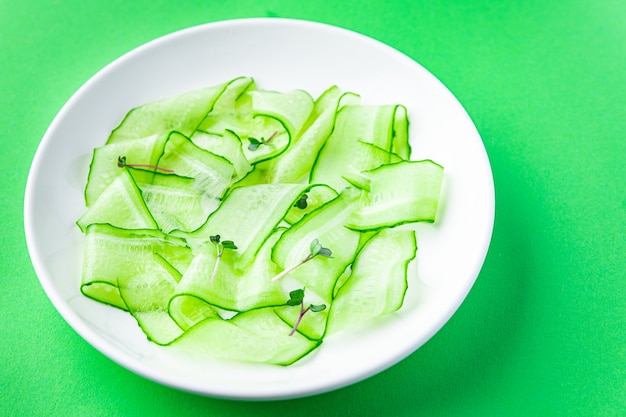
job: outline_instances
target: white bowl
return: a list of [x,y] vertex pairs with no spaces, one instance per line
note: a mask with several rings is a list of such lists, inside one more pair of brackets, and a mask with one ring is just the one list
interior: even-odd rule
[[[40,282],[54,306],[75,331],[95,348],[125,368],[164,385],[209,396],[243,399],[276,399],[300,397],[333,390],[370,377],[410,355],[436,333],[456,311],[477,278],[490,243],[495,210],[492,174],[484,146],[471,120],[454,96],[430,73],[408,57],[379,42],[354,32],[318,23],[284,19],[244,19],[207,24],[180,31],[148,43],[114,61],[85,83],[60,111],[43,138],[32,164],[25,195],[25,230],[30,255]],[[410,267],[409,290],[402,310],[367,327],[366,331],[346,332],[327,338],[317,352],[289,367],[226,363],[218,361],[194,362],[148,342],[131,315],[83,297],[79,290],[83,238],[74,223],[84,210],[83,192],[92,148],[100,146],[130,108],[147,102],[197,88],[213,85],[241,75],[254,77],[260,88],[284,91],[301,88],[316,96],[333,84],[360,94],[364,103],[378,104],[403,103],[409,111],[413,159],[431,158],[445,167],[444,189],[438,223],[418,226],[418,257]]]

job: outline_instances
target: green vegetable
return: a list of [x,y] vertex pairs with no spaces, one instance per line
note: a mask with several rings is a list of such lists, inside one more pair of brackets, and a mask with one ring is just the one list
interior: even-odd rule
[[310,261],[319,255],[325,257],[330,258],[332,254],[331,250],[322,246],[316,238],[310,243],[309,253],[301,260],[287,268],[273,278],[272,281],[276,281],[285,276],[299,267]]
[[407,267],[416,254],[416,233],[405,224],[436,221],[444,168],[432,161],[409,161],[408,110],[400,104],[363,105],[359,96],[332,85],[315,100],[306,91],[279,92],[259,89],[252,78],[240,77],[215,86],[152,102],[131,110],[102,146],[94,150],[85,192],[86,209],[76,223],[85,236],[81,291],[88,298],[130,312],[150,342],[194,356],[289,366],[319,347],[326,334],[349,330],[402,308],[407,287]]
[[350,276],[338,291],[331,305],[328,322],[328,333],[334,333],[352,327],[361,325],[368,320],[396,311],[401,307],[407,288],[407,270],[409,262],[415,257],[417,248],[414,231],[390,228],[381,230],[367,242],[353,263]]
[[215,264],[210,280],[210,283],[213,283],[218,270],[219,266],[224,250],[225,249],[231,249],[236,250],[237,248],[233,241],[221,241],[220,235],[214,235],[209,237],[211,242],[215,243],[216,249],[217,250],[216,257],[217,258]]
[[361,174],[366,185],[360,199],[347,222],[346,227],[361,231],[397,226],[405,223],[424,222],[434,222],[437,214],[440,191],[443,179],[443,167],[431,161],[402,161],[402,162],[382,165],[372,170],[364,171]]
[[[287,305],[292,306],[298,306],[300,307],[298,316],[295,322],[289,335],[292,336],[296,331],[306,313],[310,311],[313,312],[320,312],[326,309],[326,304],[311,304],[305,308],[304,305],[304,289],[297,289],[289,293],[289,300],[287,301]],[[326,248],[318,247],[317,253],[318,253]],[[312,253],[314,252],[312,249]]]

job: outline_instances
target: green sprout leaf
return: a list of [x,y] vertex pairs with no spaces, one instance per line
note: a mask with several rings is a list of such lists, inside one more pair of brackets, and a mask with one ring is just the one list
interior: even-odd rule
[[252,137],[247,138],[250,143],[249,142],[248,149],[251,151],[255,151],[262,145],[269,145],[270,142],[278,132],[279,131],[275,131],[268,139],[266,139],[262,137],[259,139]]
[[304,290],[302,289],[296,289],[298,290],[294,290],[289,293],[290,298],[287,302],[288,305],[292,306],[299,305],[303,302],[304,296]]
[[317,305],[311,304],[310,306],[310,310],[313,312],[318,312],[322,311],[326,309],[326,305],[325,304]]
[[327,309],[325,304],[314,305],[316,304],[311,304],[305,308],[304,305],[304,297],[305,293],[304,289],[296,289],[289,293],[290,298],[287,302],[287,305],[292,306],[300,305],[300,312],[298,317],[296,321],[289,334],[291,337],[296,331],[306,313],[310,311],[313,312],[319,312]]
[[273,282],[278,280],[285,276],[292,271],[319,255],[329,258],[332,257],[332,251],[328,248],[323,247],[319,242],[318,239],[314,239],[310,244],[310,252],[305,258],[288,268],[287,268],[277,275],[270,280]]
[[332,252],[330,249],[322,247],[322,248],[317,251],[317,255],[318,255],[330,258],[332,254]]
[[294,205],[296,207],[300,209],[306,209],[308,205],[307,198],[308,200],[308,196],[305,192],[304,194],[302,194]]
[[237,248],[233,241],[227,240],[225,241],[223,241],[222,244],[224,249],[232,249],[236,250]]
[[262,137],[261,140],[254,138],[251,137],[248,139],[250,143],[249,142],[248,149],[251,151],[256,151],[260,146],[260,145],[265,143],[266,142]]
[[216,277],[221,260],[225,248],[226,249],[236,250],[238,248],[233,241],[227,240],[221,241],[221,236],[218,234],[209,236],[209,240],[216,245],[217,257],[213,272],[210,279],[210,283],[212,283]]
[[319,242],[318,239],[315,239],[311,242],[310,247],[310,253],[312,256],[316,256],[323,247],[322,246]]

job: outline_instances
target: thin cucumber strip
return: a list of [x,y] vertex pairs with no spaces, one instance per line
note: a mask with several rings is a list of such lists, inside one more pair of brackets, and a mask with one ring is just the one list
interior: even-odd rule
[[120,157],[124,157],[127,164],[155,165],[162,153],[165,142],[165,138],[154,136],[128,142],[109,144],[95,149],[91,161],[87,182],[85,189],[85,201],[88,208],[100,195],[121,173],[118,163]]
[[[337,293],[341,287],[345,284],[350,277],[352,270],[352,265],[349,265],[344,271],[338,278],[335,283],[333,290],[333,299],[336,297]],[[373,231],[365,231],[360,233],[360,238],[357,251],[357,257],[362,249],[369,241],[372,238],[380,231],[378,229]]]
[[245,135],[240,135],[245,145],[244,150],[247,158],[254,164],[274,158],[284,152],[299,133],[313,110],[314,102],[309,94],[301,90],[296,90],[286,93],[264,90],[255,90],[248,93],[251,99],[252,113],[253,119],[264,122],[269,128],[257,131],[252,131]]
[[[245,154],[249,161],[254,164],[272,157],[282,151],[285,144],[289,142],[289,136],[284,126],[277,119],[270,117],[255,117],[253,106],[252,93],[258,90],[253,85],[234,101],[234,108],[229,111],[225,109],[219,112],[212,112],[197,131],[220,135],[226,130],[234,132],[243,142]],[[262,146],[249,153],[250,138],[270,140],[272,146]]]
[[369,189],[369,177],[362,173],[368,171],[383,165],[402,161],[401,157],[395,154],[370,143],[359,140],[354,143],[353,158],[354,162],[350,165],[345,167],[342,177],[347,183],[362,189]]
[[301,90],[296,90],[285,93],[265,90],[256,90],[249,93],[252,99],[252,109],[254,117],[268,117],[278,120],[285,128],[290,138],[295,138],[307,121],[314,107],[314,101],[308,92]]
[[251,186],[235,188],[228,194],[218,210],[209,216],[206,223],[196,231],[188,235],[190,242],[207,242],[211,236],[220,235],[223,240],[232,240],[237,247],[238,259],[238,267],[242,268],[252,260],[262,245],[282,220],[301,194],[310,187],[305,184],[260,184]]
[[196,185],[196,179],[176,175],[130,168],[129,171],[140,189],[143,200],[158,225],[159,229],[167,233],[176,230],[188,232],[195,230],[203,224],[211,213],[219,206],[220,200],[209,196]]
[[183,330],[172,320],[167,311],[157,310],[153,310],[149,311],[136,311],[132,313],[133,316],[149,341],[162,346],[167,345],[184,334]]
[[159,166],[165,167],[178,175],[196,179],[196,186],[200,189],[207,195],[214,198],[222,198],[225,192],[231,184],[234,173],[234,167],[228,160],[198,147],[187,137],[178,132],[172,132],[169,136],[165,145],[163,153],[158,162]]
[[239,81],[235,79],[228,82],[206,88],[192,91],[172,97],[159,100],[134,108],[129,112],[120,124],[111,134],[107,143],[114,143],[143,138],[155,135],[160,136],[165,136],[175,129],[187,136],[191,135],[204,119],[220,96],[231,83]]
[[179,327],[185,331],[194,325],[208,318],[220,318],[218,311],[204,300],[191,295],[183,294],[174,294],[172,297],[168,306],[168,311],[169,315],[176,324]]
[[363,168],[364,163],[358,158],[364,155],[354,153],[359,141],[366,142],[389,151],[391,147],[395,106],[389,105],[380,106],[362,105],[347,105],[338,112],[333,132],[326,141],[313,166],[310,177],[310,182],[327,184],[339,192],[349,184],[342,178],[344,174],[356,171]]
[[[352,206],[358,197],[358,193],[344,192],[334,199],[308,214],[292,226],[283,234],[274,247],[271,258],[284,270],[288,270],[300,264],[287,275],[299,282],[308,290],[312,291],[328,304],[332,298],[332,293],[336,280],[355,257],[360,238],[360,233],[343,227],[352,210]],[[310,255],[311,243],[316,239],[323,246],[329,249],[332,253],[331,257],[317,256],[303,264],[300,263]]]
[[369,185],[369,191],[363,191],[362,196],[347,222],[345,226],[355,230],[372,230],[384,227],[390,227],[406,223],[419,222],[435,222],[443,178],[443,167],[429,160],[423,161],[406,161],[385,165],[363,173],[368,177]]
[[358,95],[341,91],[336,85],[325,91],[315,103],[313,110],[301,133],[292,140],[289,147],[280,157],[273,160],[268,171],[269,181],[275,183],[292,183],[306,181],[311,170],[316,157],[322,147],[331,133],[334,127],[337,110],[346,103],[354,103],[358,101]]
[[[185,313],[172,310],[179,307],[174,303],[181,303],[176,298],[189,297],[203,301],[207,304],[222,310],[239,311],[239,312],[262,307],[284,304],[287,298],[282,291],[279,283],[271,282],[271,278],[278,273],[277,267],[270,259],[271,248],[284,230],[280,229],[271,235],[261,248],[251,265],[244,272],[235,268],[235,251],[225,250],[218,262],[217,247],[214,243],[209,243],[204,247],[198,250],[190,267],[183,276],[175,291],[170,308],[171,314],[187,325],[191,323],[193,318],[197,319],[202,316],[192,311]],[[180,316],[188,316],[181,320]]]
[[[311,112],[302,127],[299,134],[294,137],[293,144],[299,141],[307,130],[311,129],[314,124],[318,123],[318,119],[329,110],[336,112],[343,97],[348,96],[354,97],[357,102],[359,101],[357,94],[347,93],[343,92],[338,86],[334,85],[325,90],[314,102]],[[348,100],[346,99],[344,103]]]
[[279,119],[273,117],[255,116],[252,93],[258,90],[253,84],[240,96],[236,100],[232,109],[225,109],[210,113],[199,128],[198,133],[207,133],[211,135],[222,135],[226,131],[230,131],[242,141],[242,151],[247,161],[254,165],[272,158],[283,152],[289,144],[290,140],[289,133]]
[[288,224],[293,224],[299,221],[302,217],[318,208],[337,197],[337,192],[330,187],[322,184],[313,184],[308,190],[299,197],[297,202],[292,207],[287,214],[284,219]]
[[402,306],[407,287],[407,270],[409,262],[415,257],[417,248],[414,230],[398,229],[383,229],[373,237],[367,243],[359,253],[352,267],[352,272],[348,280],[339,290],[330,308],[328,322],[328,335],[349,328],[355,328],[372,319],[398,310]]
[[248,186],[252,186],[260,184],[269,184],[269,178],[267,174],[267,170],[265,168],[265,161],[257,164],[253,165],[253,169],[240,180],[232,184],[230,190],[232,191],[233,189]]
[[409,121],[406,107],[398,104],[394,115],[393,130],[393,134],[391,148],[391,152],[392,152],[405,160],[409,160],[411,153],[411,145],[410,147],[408,128],[409,130]]
[[234,173],[233,182],[237,182],[251,172],[253,167],[246,157],[243,151],[241,140],[233,131],[226,129],[219,135],[201,131],[196,131],[190,138],[192,142],[201,148],[226,159],[233,165]]
[[225,120],[232,116],[236,115],[236,108],[238,101],[246,92],[253,91],[257,89],[255,82],[251,77],[241,77],[231,80],[227,87],[219,97],[205,119],[202,123],[203,126],[210,125],[209,120],[218,121]]
[[131,314],[137,321],[144,333],[150,341],[160,345],[165,345],[182,335],[183,331],[172,319],[168,312],[168,303],[181,277],[180,272],[167,263],[163,257],[153,253],[146,257],[142,268],[133,274],[122,274],[118,276],[118,287],[122,298]]
[[242,78],[237,81],[230,84],[226,90],[220,97],[213,108],[198,127],[197,131],[220,135],[226,130],[230,130],[238,132],[243,132],[247,135],[251,129],[258,128],[261,124],[255,124],[252,117],[252,100],[248,93],[257,90],[255,82],[252,78]]
[[284,152],[290,144],[290,137],[288,132],[278,119],[274,119],[270,117],[257,117],[256,119],[261,126],[255,131],[244,134],[240,131],[235,132],[241,137],[244,146],[243,149],[244,154],[251,164],[257,164],[274,158]]
[[307,355],[320,345],[320,341],[311,340],[298,333],[290,336],[290,326],[280,319],[274,312],[272,308],[265,308],[251,310],[237,315],[229,320],[210,318],[199,323],[190,328],[186,333],[171,344],[170,347],[191,357],[211,357],[224,360],[243,362],[261,363],[286,366],[291,364]]
[[76,222],[80,229],[84,232],[89,224],[98,223],[107,223],[117,227],[131,229],[157,229],[158,225],[145,203],[140,190],[126,168],[120,169],[121,173],[104,191],[98,198],[84,213]]
[[145,261],[156,253],[162,257],[180,273],[184,272],[191,261],[192,253],[184,240],[172,237],[155,230],[129,230],[117,228],[107,224],[92,224],[86,227],[80,290],[83,294],[98,301],[126,310],[126,305],[120,295],[118,285],[118,278],[126,276],[133,276],[143,271]]

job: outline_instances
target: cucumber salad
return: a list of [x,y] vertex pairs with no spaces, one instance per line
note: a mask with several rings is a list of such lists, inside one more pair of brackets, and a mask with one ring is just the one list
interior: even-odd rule
[[251,77],[239,77],[221,84],[148,103],[130,110],[101,147],[94,149],[85,190],[86,209],[76,223],[84,235],[84,252],[80,290],[85,296],[130,313],[151,343],[215,359],[289,366],[318,348],[326,337],[398,310],[402,306],[407,288],[407,269],[417,250],[414,222],[435,222],[443,178],[443,167],[430,160],[410,160],[407,109],[401,104],[364,105],[358,94],[332,86],[315,99],[304,90],[284,92],[260,89]]

